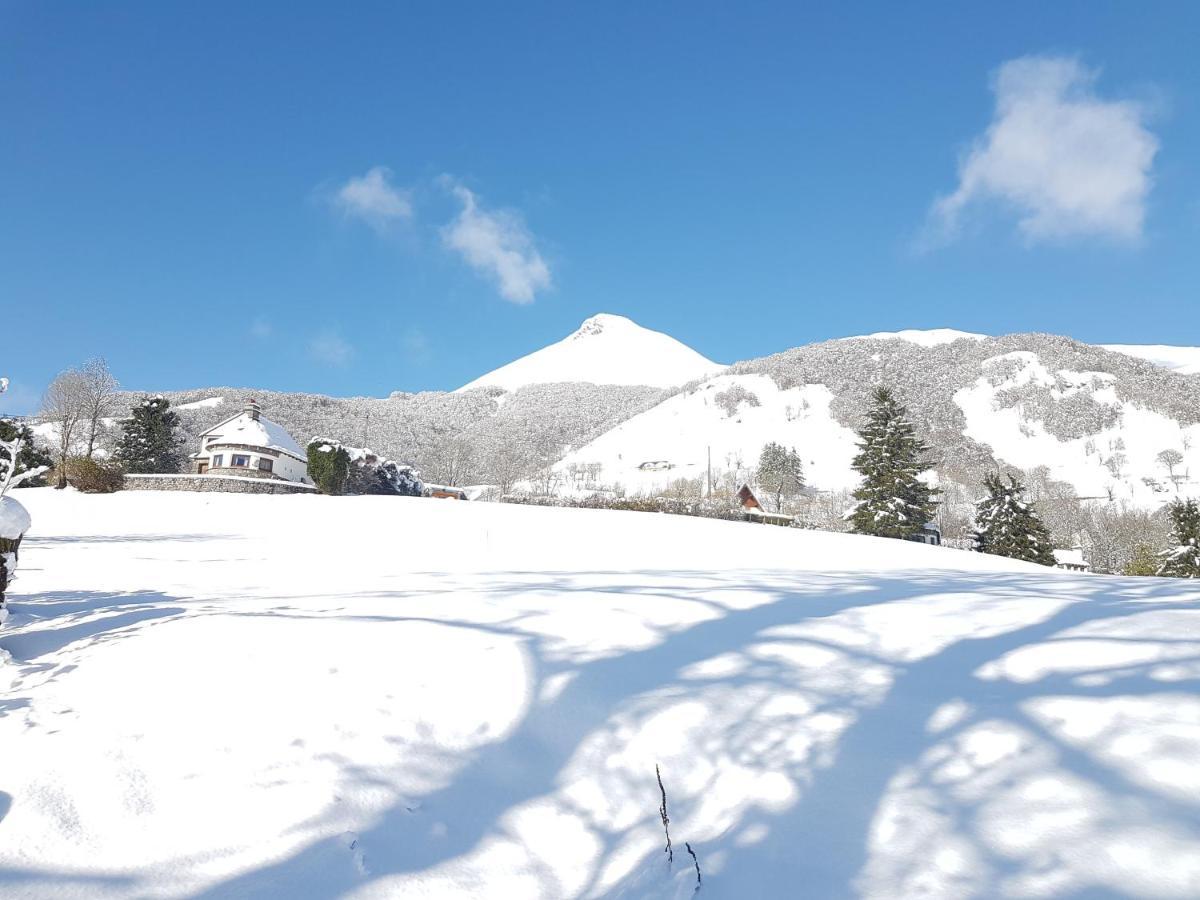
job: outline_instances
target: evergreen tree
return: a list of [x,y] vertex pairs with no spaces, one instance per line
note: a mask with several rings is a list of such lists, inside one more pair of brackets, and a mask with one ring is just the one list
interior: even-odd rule
[[906,538],[919,533],[934,516],[936,492],[917,476],[931,467],[923,459],[929,447],[917,437],[914,426],[906,419],[907,412],[889,388],[879,387],[872,393],[872,408],[860,433],[859,452],[853,462],[853,468],[863,476],[863,482],[853,495],[857,503],[847,516],[855,533],[896,538]]
[[977,504],[974,539],[975,549],[981,552],[1052,566],[1055,562],[1052,543],[1048,530],[1030,504],[1023,499],[1024,485],[1010,473],[1007,485],[998,473],[986,475],[984,483],[989,495]]
[[179,415],[170,409],[170,402],[162,396],[143,398],[139,404],[131,408],[132,416],[121,423],[122,432],[113,457],[123,465],[128,472],[140,474],[167,474],[179,472],[184,462],[180,439],[176,431],[179,425]]
[[804,486],[803,468],[801,459],[794,448],[789,449],[775,442],[768,442],[762,449],[758,464],[757,481],[761,489],[774,497],[775,511],[780,513],[784,497],[792,497],[799,493]]
[[345,490],[350,472],[350,453],[337,441],[315,438],[307,445],[307,462],[308,474],[318,489],[324,494],[341,495]]
[[1122,574],[1128,576],[1154,576],[1158,574],[1160,567],[1160,555],[1153,550],[1151,546],[1140,542],[1134,547],[1131,557],[1123,569]]
[[1171,504],[1169,511],[1172,523],[1171,538],[1174,546],[1160,555],[1161,563],[1158,574],[1163,576],[1189,578],[1200,578],[1200,503],[1193,499],[1176,501]]
[[[32,429],[27,425],[10,418],[0,418],[0,442],[10,445],[14,443],[20,448],[17,454],[14,477],[38,468],[47,470],[53,468],[54,462],[53,457],[45,450],[35,446]],[[21,480],[22,486],[34,487],[46,485],[44,474]],[[6,465],[7,460],[0,461],[0,466]]]

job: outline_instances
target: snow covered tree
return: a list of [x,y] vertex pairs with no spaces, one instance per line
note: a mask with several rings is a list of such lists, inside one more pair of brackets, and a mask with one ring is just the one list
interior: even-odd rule
[[350,454],[338,441],[315,438],[307,446],[307,464],[309,477],[321,492],[330,495],[339,495],[344,492],[350,473]]
[[906,538],[918,533],[933,519],[936,506],[935,491],[918,476],[931,467],[924,459],[929,447],[916,436],[915,427],[907,420],[907,411],[889,387],[877,387],[872,394],[872,407],[859,434],[859,452],[851,465],[863,476],[863,482],[854,492],[855,506],[847,515],[853,531],[860,534],[899,538]]
[[[0,445],[14,443],[18,446],[14,475],[20,475],[33,469],[40,471],[21,480],[21,486],[44,486],[45,482],[44,473],[54,465],[53,457],[49,453],[35,445],[32,429],[26,424],[10,418],[0,418]],[[5,466],[4,458],[0,458],[0,468]],[[4,451],[0,451],[0,457],[4,456]]]
[[1200,503],[1193,499],[1175,501],[1169,508],[1169,512],[1172,524],[1171,537],[1173,546],[1160,556],[1161,563],[1158,574],[1163,576],[1189,578],[1200,578]]
[[776,513],[781,511],[783,499],[796,496],[804,486],[803,468],[801,459],[794,448],[789,449],[775,442],[769,442],[762,448],[757,469],[757,483],[763,492],[772,496]]
[[161,396],[143,398],[138,405],[131,407],[132,416],[121,423],[122,431],[113,457],[129,472],[139,474],[167,474],[179,472],[184,462],[180,438],[177,434],[179,415],[171,409],[169,401]]
[[1160,566],[1160,555],[1149,546],[1143,543],[1139,543],[1133,547],[1129,561],[1124,567],[1121,574],[1128,576],[1154,576],[1158,574]]
[[976,530],[973,536],[975,549],[981,552],[1052,566],[1055,562],[1050,534],[1038,515],[1024,498],[1024,486],[1014,475],[1008,474],[1007,483],[996,473],[990,473],[983,481],[989,495],[978,503],[976,511]]
[[[20,458],[26,441],[19,431],[12,437],[0,437],[0,625],[6,620],[5,593],[9,584],[15,576],[19,547],[23,536],[30,526],[30,517],[23,505],[7,494],[10,489],[40,476],[45,467],[20,468]],[[7,378],[0,378],[0,393],[6,391],[9,383]]]

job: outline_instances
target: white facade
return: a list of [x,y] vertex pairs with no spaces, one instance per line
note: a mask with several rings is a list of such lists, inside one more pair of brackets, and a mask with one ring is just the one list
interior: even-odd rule
[[200,451],[192,456],[194,470],[197,474],[228,475],[274,479],[308,484],[306,455],[294,439],[278,424],[262,417],[257,401],[249,400],[242,412],[201,433]]

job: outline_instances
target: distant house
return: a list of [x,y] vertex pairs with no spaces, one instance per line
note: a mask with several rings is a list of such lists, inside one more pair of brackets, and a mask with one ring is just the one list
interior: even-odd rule
[[238,476],[279,480],[309,484],[306,455],[294,439],[278,424],[263,417],[261,406],[252,398],[239,413],[217,424],[200,435],[201,445],[199,452],[191,455],[195,474],[218,476]]
[[933,523],[926,523],[920,532],[914,534],[906,538],[906,540],[923,543],[934,546],[940,546],[942,543],[942,535],[939,527]]
[[440,499],[469,500],[468,492],[462,488],[425,483],[425,496]]
[[1082,548],[1077,547],[1069,549],[1057,549],[1053,550],[1055,561],[1054,567],[1066,570],[1080,572],[1090,572],[1090,567],[1083,555]]
[[743,484],[736,495],[742,507],[745,520],[768,524],[787,526],[792,524],[793,517],[785,514],[769,512],[765,510],[748,484]]
[[674,468],[671,462],[664,460],[651,460],[640,463],[637,468],[642,471],[662,471]]

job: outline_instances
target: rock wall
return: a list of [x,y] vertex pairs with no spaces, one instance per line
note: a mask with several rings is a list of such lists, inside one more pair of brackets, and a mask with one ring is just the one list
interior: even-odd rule
[[124,490],[194,491],[210,491],[257,494],[277,494],[316,493],[312,486],[291,482],[251,477],[181,474],[177,475],[124,475]]

